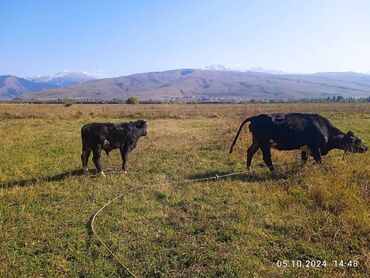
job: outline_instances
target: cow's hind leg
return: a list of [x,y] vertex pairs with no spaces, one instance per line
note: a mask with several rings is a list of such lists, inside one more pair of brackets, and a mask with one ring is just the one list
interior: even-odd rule
[[246,166],[249,171],[251,169],[251,165],[252,159],[254,155],[257,151],[259,148],[259,147],[258,143],[254,140],[253,139],[252,145],[248,148],[247,153],[247,159]]
[[101,151],[102,149],[101,145],[98,145],[93,147],[93,161],[97,169],[97,170],[101,175],[101,176],[105,177],[105,175],[102,169],[100,161]]
[[263,159],[266,165],[269,167],[270,171],[274,171],[274,167],[272,163],[271,156],[271,152],[269,144],[265,144],[261,146],[261,148],[263,155]]
[[88,171],[87,164],[88,166],[88,160],[91,153],[91,149],[90,147],[86,147],[84,146],[82,151],[81,158],[83,169],[85,175],[88,175],[89,172]]

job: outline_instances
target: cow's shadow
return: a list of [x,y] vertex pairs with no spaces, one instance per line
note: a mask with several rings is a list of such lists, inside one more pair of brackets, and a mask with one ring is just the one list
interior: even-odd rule
[[[43,182],[61,181],[66,179],[70,177],[80,176],[84,174],[82,169],[74,169],[76,170],[72,170],[57,174],[50,176],[46,176],[38,178],[34,178],[26,179],[11,181],[3,183],[0,183],[0,189],[2,188],[4,189],[14,187],[23,187],[32,186],[38,183]],[[91,171],[91,177],[95,177],[96,175],[96,171],[92,170],[94,171]]]
[[[210,178],[218,176],[219,178],[209,179],[211,180],[226,180],[248,182],[262,182],[270,180],[281,180],[288,179],[299,172],[299,168],[295,168],[280,170],[275,172],[271,172],[267,169],[259,168],[255,170],[247,171],[242,173],[233,175],[234,172],[218,171],[207,171],[186,177],[190,180]],[[232,175],[223,177],[223,176],[228,174],[232,174]]]

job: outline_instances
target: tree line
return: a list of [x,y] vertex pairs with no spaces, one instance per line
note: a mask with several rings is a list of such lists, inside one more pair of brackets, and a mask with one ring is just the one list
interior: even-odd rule
[[214,99],[200,100],[194,99],[188,100],[178,99],[156,100],[140,100],[139,97],[133,96],[126,99],[112,99],[108,100],[102,99],[72,99],[64,98],[66,99],[44,100],[25,100],[20,98],[4,101],[1,102],[14,103],[23,103],[46,104],[48,103],[53,104],[63,104],[67,107],[73,104],[140,104],[158,104],[181,103],[366,103],[370,102],[370,96],[363,98],[345,97],[338,95],[336,96],[330,96],[323,98],[303,98],[299,99],[289,98],[256,99],[226,99],[228,98],[220,99]]

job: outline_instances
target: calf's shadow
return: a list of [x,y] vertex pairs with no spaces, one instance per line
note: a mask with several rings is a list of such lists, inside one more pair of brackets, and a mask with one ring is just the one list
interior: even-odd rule
[[[44,182],[60,181],[64,180],[69,177],[75,176],[79,176],[83,175],[83,170],[81,169],[77,169],[69,171],[68,171],[50,176],[46,176],[38,178],[34,178],[26,179],[11,181],[3,183],[0,183],[0,189],[2,188],[4,189],[14,187],[23,187],[36,185],[37,183]],[[91,172],[94,173],[94,171]]]

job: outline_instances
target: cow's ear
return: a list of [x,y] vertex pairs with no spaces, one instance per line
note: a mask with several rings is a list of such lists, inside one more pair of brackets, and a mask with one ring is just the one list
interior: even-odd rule
[[351,131],[349,131],[345,136],[345,137],[349,142],[353,142],[357,139],[356,138],[355,134]]
[[144,126],[146,122],[142,120],[138,120],[135,125],[137,128],[140,128]]

